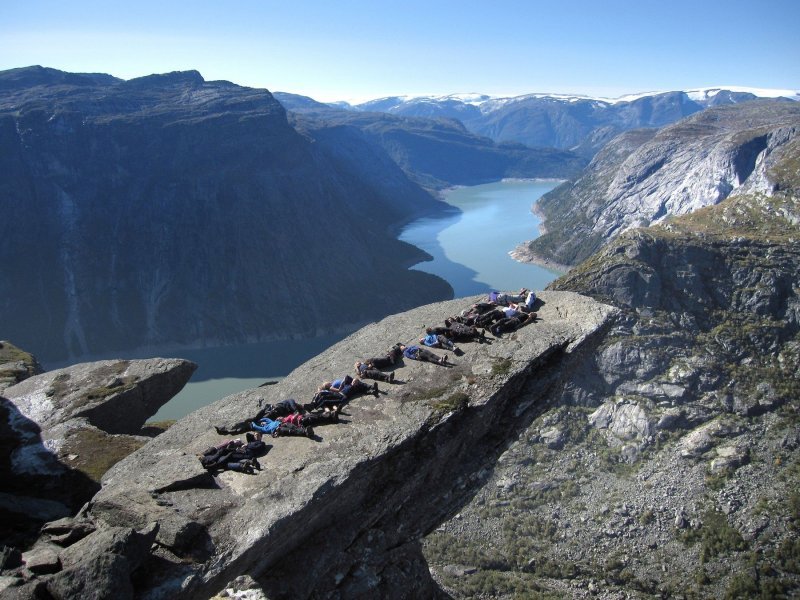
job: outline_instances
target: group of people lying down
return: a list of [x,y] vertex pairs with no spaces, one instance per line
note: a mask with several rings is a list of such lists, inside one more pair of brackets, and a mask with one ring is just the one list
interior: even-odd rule
[[[246,442],[231,440],[206,450],[200,460],[208,470],[233,470],[248,473],[261,469],[256,457],[267,448],[261,437],[300,436],[315,438],[314,426],[339,422],[340,408],[356,396],[366,394],[379,395],[378,382],[395,383],[394,367],[404,358],[450,367],[451,362],[446,353],[440,356],[428,348],[448,349],[457,355],[463,354],[456,342],[490,343],[486,335],[487,328],[496,338],[537,320],[535,309],[536,295],[523,287],[517,294],[492,292],[484,301],[473,304],[458,315],[447,318],[442,326],[427,327],[417,344],[407,345],[399,342],[380,355],[356,361],[354,365],[354,376],[347,374],[340,378],[322,383],[308,403],[301,404],[292,399],[283,400],[274,405],[266,405],[255,415],[230,425],[214,427],[219,435],[246,435]],[[374,380],[372,384],[366,383],[364,379]]]

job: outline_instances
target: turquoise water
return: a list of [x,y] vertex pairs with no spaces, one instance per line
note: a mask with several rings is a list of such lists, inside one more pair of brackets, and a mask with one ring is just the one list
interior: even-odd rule
[[[559,274],[534,265],[518,263],[507,254],[517,245],[538,235],[539,218],[531,213],[531,205],[542,195],[559,184],[551,181],[518,181],[514,180],[454,189],[446,192],[445,201],[459,209],[461,213],[437,218],[427,218],[416,220],[405,227],[399,238],[428,252],[434,259],[412,267],[442,277],[453,286],[456,298],[493,290],[515,290],[521,287],[540,290]],[[297,366],[343,338],[345,334],[308,339],[250,344],[221,348],[177,351],[169,354],[194,361],[200,366],[184,389],[152,417],[151,421],[178,419],[199,408],[231,394],[257,387],[266,381],[282,378]],[[145,356],[128,356],[125,358],[145,358]]]
[[453,286],[457,298],[492,290],[514,290],[524,287],[536,290],[542,289],[560,274],[532,264],[520,263],[511,258],[508,253],[521,243],[538,236],[539,218],[531,212],[531,207],[538,198],[558,185],[557,181],[523,180],[507,180],[483,185],[457,188],[447,191],[443,200],[459,209],[462,213],[441,218],[423,218],[408,224],[401,233],[400,239],[421,248],[433,256],[433,260],[417,264],[412,268],[441,276]]
[[191,360],[198,364],[198,368],[184,388],[155,414],[149,421],[178,419],[221,398],[241,391],[258,387],[268,381],[282,378],[299,365],[341,340],[347,334],[339,334],[300,340],[274,341],[215,348],[176,351],[170,355]]

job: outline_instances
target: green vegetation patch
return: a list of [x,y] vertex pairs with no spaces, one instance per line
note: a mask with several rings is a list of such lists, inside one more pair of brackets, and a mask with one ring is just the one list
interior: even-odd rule
[[432,406],[437,412],[442,414],[459,410],[464,408],[468,405],[469,397],[465,392],[455,392],[446,398],[432,403]]
[[109,385],[90,389],[85,394],[85,398],[88,400],[92,400],[101,399],[113,394],[121,393],[135,387],[138,377],[129,376],[127,377],[117,379]]
[[508,374],[511,370],[512,364],[513,364],[511,359],[506,357],[502,357],[504,358],[499,358],[494,361],[491,368],[491,376],[503,376]]
[[67,465],[81,471],[97,482],[115,464],[144,445],[145,441],[130,436],[120,435],[111,435],[97,429],[85,429],[79,431],[67,438],[62,454],[67,456],[72,455],[77,458],[65,461]]
[[699,542],[701,544],[700,551],[700,560],[702,565],[717,556],[729,554],[735,551],[743,551],[747,549],[748,545],[737,530],[731,526],[723,513],[713,510],[708,510],[703,515],[701,528],[695,529],[689,529],[676,532],[678,539],[688,546]]
[[0,345],[0,364],[11,362],[23,362],[26,364],[33,364],[36,362],[32,354],[24,351],[8,342],[2,342]]
[[448,387],[446,386],[440,386],[438,387],[433,387],[414,393],[410,398],[411,401],[418,402],[432,400],[441,396],[447,391]]

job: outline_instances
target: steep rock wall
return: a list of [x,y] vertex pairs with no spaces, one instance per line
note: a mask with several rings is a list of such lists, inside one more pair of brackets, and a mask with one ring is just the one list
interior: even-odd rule
[[536,209],[545,219],[546,233],[516,250],[518,258],[540,257],[565,265],[575,265],[589,256],[614,237],[630,229],[664,222],[667,218],[689,213],[703,207],[716,204],[731,195],[756,192],[771,194],[777,190],[776,177],[769,175],[772,168],[784,160],[786,149],[792,147],[800,128],[800,105],[787,101],[754,101],[739,105],[712,108],[657,131],[652,130],[627,132],[614,139],[599,153],[577,181],[565,183],[539,200]]

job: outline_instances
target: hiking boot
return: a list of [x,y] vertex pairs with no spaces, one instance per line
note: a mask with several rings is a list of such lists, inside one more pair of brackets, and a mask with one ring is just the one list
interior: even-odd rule
[[379,395],[379,391],[377,382],[374,382],[372,388],[373,386],[372,394],[377,398]]
[[395,376],[394,372],[392,372],[389,374],[388,381],[389,383],[393,383],[394,382],[394,378]]
[[445,355],[439,360],[440,364],[444,365],[448,364],[448,359],[447,355]]
[[312,427],[308,427],[305,429],[305,433],[308,438],[314,438],[314,431]]

